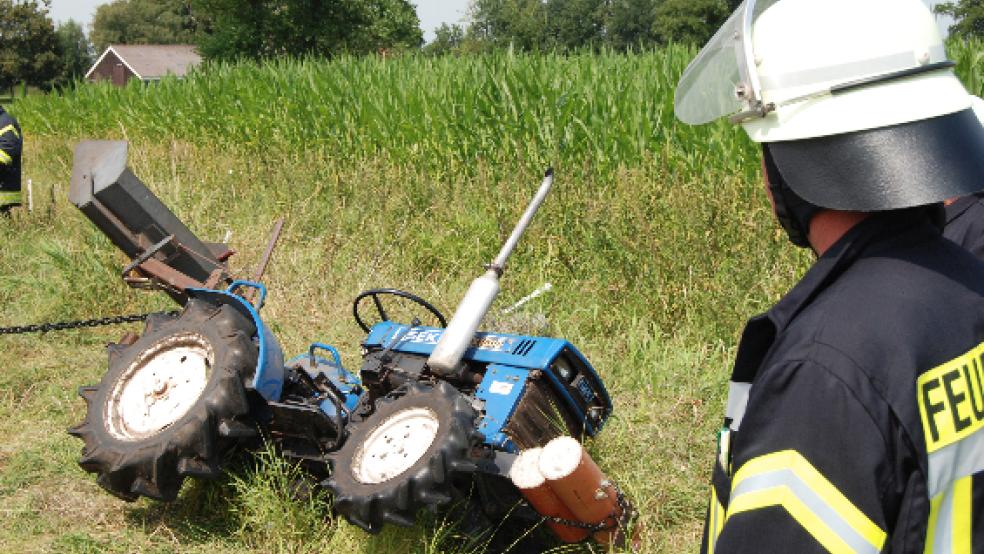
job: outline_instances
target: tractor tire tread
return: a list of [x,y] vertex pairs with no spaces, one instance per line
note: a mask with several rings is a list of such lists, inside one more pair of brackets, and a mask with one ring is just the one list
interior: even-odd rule
[[[84,442],[79,465],[84,471],[97,474],[96,483],[118,498],[130,502],[145,497],[160,501],[174,501],[186,477],[213,479],[219,476],[222,457],[237,444],[237,438],[224,435],[219,431],[225,421],[229,426],[249,418],[249,404],[246,389],[251,383],[259,353],[250,338],[257,332],[252,322],[230,305],[217,305],[192,298],[179,316],[157,314],[148,318],[143,336],[132,345],[111,350],[109,369],[98,386],[80,387],[79,394],[86,402],[85,420],[67,431]],[[148,437],[124,440],[111,434],[106,425],[108,397],[128,367],[137,360],[140,354],[168,336],[189,331],[200,333],[212,345],[214,360],[204,391],[189,411],[171,425]]]
[[[332,469],[330,477],[322,483],[334,496],[334,509],[351,523],[371,534],[378,534],[385,525],[412,526],[419,510],[439,511],[449,506],[454,496],[453,485],[454,477],[475,467],[468,461],[472,446],[476,444],[472,435],[477,415],[470,402],[458,391],[446,382],[441,381],[434,385],[413,383],[378,401],[376,411],[364,420],[351,424],[348,438],[342,448],[328,456]],[[357,480],[351,470],[352,462],[360,446],[377,425],[400,410],[420,406],[431,408],[441,419],[440,430],[429,450],[409,469],[383,483],[366,484]]]

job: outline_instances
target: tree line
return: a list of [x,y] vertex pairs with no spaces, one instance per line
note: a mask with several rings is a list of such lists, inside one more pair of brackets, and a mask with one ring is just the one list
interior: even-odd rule
[[[742,0],[472,0],[466,24],[442,24],[432,42],[425,46],[418,16],[410,0],[116,0],[98,7],[88,37],[79,23],[71,21],[55,26],[49,16],[50,0],[0,0],[0,91],[22,82],[45,90],[81,79],[94,60],[94,56],[111,44],[195,44],[207,60],[261,59],[286,56],[325,56],[421,50],[430,55],[477,52],[508,47],[524,51],[568,52],[604,48],[625,51],[647,49],[670,42],[701,43],[707,40]],[[950,32],[964,36],[984,36],[984,0],[958,0],[936,6],[937,13],[948,14],[956,21]]]
[[742,0],[474,0],[471,7],[470,22],[463,25],[443,25],[436,30],[436,38],[424,49],[430,53],[469,52],[506,47],[529,51],[553,51],[568,52],[589,49],[608,48],[621,51],[646,49],[670,42],[701,43],[707,41]]

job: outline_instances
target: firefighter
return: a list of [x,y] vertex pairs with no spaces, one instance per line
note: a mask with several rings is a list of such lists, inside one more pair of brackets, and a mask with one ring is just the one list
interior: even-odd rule
[[984,553],[984,263],[942,236],[943,200],[978,193],[984,186],[984,130],[971,109],[971,98],[952,72],[934,17],[920,0],[746,0],[687,69],[677,90],[676,113],[685,123],[700,124],[726,117],[762,146],[765,179],[777,219],[795,245],[812,249],[818,258],[799,283],[768,312],[749,321],[737,350],[723,427],[718,435],[703,553]]
[[0,214],[6,214],[13,208],[21,204],[21,159],[23,142],[20,126],[14,117],[9,114],[0,105]]
[[[973,195],[947,201],[945,211],[946,222],[944,232],[944,236],[969,250],[980,258],[984,259],[984,192]],[[974,96],[973,101],[974,111],[984,125],[984,100]]]

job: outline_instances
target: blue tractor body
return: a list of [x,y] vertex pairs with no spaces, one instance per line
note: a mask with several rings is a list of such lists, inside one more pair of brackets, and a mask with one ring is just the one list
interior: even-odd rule
[[[612,403],[601,377],[576,347],[564,339],[484,332],[476,333],[472,347],[466,350],[464,358],[478,381],[471,391],[481,411],[476,431],[482,434],[484,444],[499,452],[515,454],[523,447],[544,442],[542,435],[574,434],[578,436],[596,436],[612,413]],[[265,420],[286,419],[279,427],[289,434],[287,426],[297,424],[298,418],[283,415],[292,409],[289,403],[283,403],[285,388],[291,370],[304,369],[313,380],[320,374],[335,388],[336,395],[325,399],[316,389],[308,392],[304,408],[307,415],[316,406],[332,427],[345,426],[366,392],[359,377],[345,369],[338,351],[332,345],[313,343],[308,352],[285,362],[281,346],[259,314],[267,293],[262,284],[237,280],[225,290],[188,289],[189,297],[213,303],[230,305],[254,323],[257,330],[258,361],[250,388],[273,408]],[[430,356],[445,330],[385,321],[374,325],[363,344],[364,353],[384,351],[422,361]],[[236,292],[251,288],[259,294],[255,305]],[[317,355],[319,351],[330,353],[330,359]],[[520,410],[525,403],[533,405],[532,409]]]
[[[267,291],[265,285],[243,281],[235,281],[226,290],[196,289],[186,289],[189,298],[197,298],[216,305],[230,305],[252,322],[257,330],[256,340],[258,347],[258,361],[253,380],[252,389],[267,401],[275,401],[281,398],[285,376],[284,356],[281,346],[269,328],[263,321],[259,313],[265,301]],[[255,305],[234,292],[243,288],[256,290],[260,296]]]
[[[483,413],[477,427],[488,445],[500,451],[515,453],[520,449],[508,431],[520,429],[522,423],[514,420],[519,406],[534,395],[541,394],[534,381],[543,381],[560,402],[554,404],[551,424],[565,431],[580,430],[587,436],[593,436],[600,431],[612,411],[611,399],[599,375],[587,360],[570,342],[561,339],[481,332],[475,336],[472,347],[466,350],[464,360],[482,380],[473,395],[482,403]],[[430,356],[445,330],[428,327],[414,327],[392,322],[383,322],[374,326],[364,344],[366,349],[384,349],[425,359]]]

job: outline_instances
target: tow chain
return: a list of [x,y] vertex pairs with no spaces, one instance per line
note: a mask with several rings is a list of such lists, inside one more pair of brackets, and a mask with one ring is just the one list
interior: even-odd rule
[[553,523],[569,527],[583,529],[593,533],[603,531],[608,531],[623,528],[625,524],[631,522],[637,515],[619,487],[613,483],[606,483],[604,488],[613,488],[616,494],[616,502],[617,508],[610,514],[597,524],[591,524],[578,521],[569,520],[558,517],[545,517],[544,519]]
[[[20,326],[0,327],[0,336],[39,333],[77,329],[92,328],[145,321],[148,317],[158,312],[149,312],[151,313],[119,316],[77,321],[48,323]],[[177,316],[180,312],[174,311],[165,313],[165,315]]]

